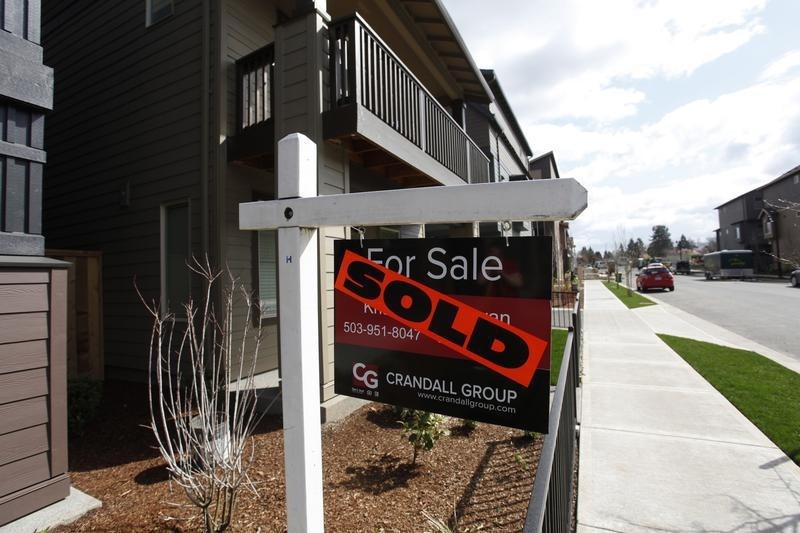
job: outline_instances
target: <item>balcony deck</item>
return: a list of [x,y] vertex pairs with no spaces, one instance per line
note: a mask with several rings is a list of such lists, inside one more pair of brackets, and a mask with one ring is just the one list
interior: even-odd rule
[[[346,144],[353,159],[402,186],[445,185],[488,182],[490,178],[489,159],[444,108],[392,51],[357,14],[330,25],[330,102],[322,117],[324,138]],[[274,45],[269,45],[237,61],[237,133],[229,140],[228,160],[264,167],[273,162],[274,128],[272,117],[274,82]]]

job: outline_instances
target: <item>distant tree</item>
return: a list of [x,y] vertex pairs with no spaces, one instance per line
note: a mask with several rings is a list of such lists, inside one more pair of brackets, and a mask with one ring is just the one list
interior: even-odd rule
[[637,237],[636,244],[637,249],[639,252],[637,256],[638,257],[639,257],[643,256],[646,251],[646,248],[644,243],[642,239]]
[[695,248],[695,244],[690,240],[688,239],[682,234],[679,241],[676,246],[679,251],[679,255],[682,261],[683,257],[682,254],[684,250],[689,250]]
[[585,265],[589,265],[593,263],[594,259],[594,252],[591,247],[583,246],[578,254],[578,259],[581,264]]
[[605,250],[602,255],[602,258],[605,260],[609,260],[614,258],[614,257],[611,251]]
[[643,242],[640,237],[635,240],[631,238],[628,242],[626,249],[626,254],[629,258],[633,259],[637,259],[643,255],[645,251],[645,247]]
[[673,247],[673,243],[671,239],[670,233],[667,227],[663,225],[657,225],[652,227],[652,233],[649,246],[648,244],[647,251],[651,257],[664,257]]
[[700,251],[703,254],[712,252],[717,251],[717,243],[715,237],[708,237],[703,245],[701,246]]

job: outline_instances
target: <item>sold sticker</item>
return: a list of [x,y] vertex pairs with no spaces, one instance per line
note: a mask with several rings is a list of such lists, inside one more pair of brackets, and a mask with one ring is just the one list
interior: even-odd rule
[[548,347],[548,341],[492,317],[481,311],[398,273],[375,263],[349,250],[345,250],[335,284],[336,289],[401,323],[414,329],[456,352],[527,388]]

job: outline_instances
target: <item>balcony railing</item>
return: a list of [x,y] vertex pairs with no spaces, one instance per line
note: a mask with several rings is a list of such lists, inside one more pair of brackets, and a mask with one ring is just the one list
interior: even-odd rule
[[239,59],[236,63],[237,95],[237,133],[263,123],[272,118],[273,112],[274,44],[269,44]]
[[333,24],[330,28],[331,109],[357,103],[370,111],[397,132],[466,182],[475,183],[489,182],[489,160],[460,126],[392,51],[357,14]]

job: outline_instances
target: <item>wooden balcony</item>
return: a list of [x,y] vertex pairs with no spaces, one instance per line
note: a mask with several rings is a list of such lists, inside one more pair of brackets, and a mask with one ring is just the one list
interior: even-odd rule
[[330,28],[330,109],[323,114],[323,132],[326,139],[348,139],[353,151],[371,153],[378,152],[379,166],[388,167],[387,175],[396,174],[427,176],[435,178],[430,184],[480,183],[489,181],[489,160],[464,130],[393,52],[357,14],[334,23]]
[[236,101],[236,134],[229,138],[227,151],[228,161],[236,161],[263,168],[271,168],[273,164],[274,126],[273,116],[274,102],[274,45],[272,43],[239,59],[236,63],[237,94]]

